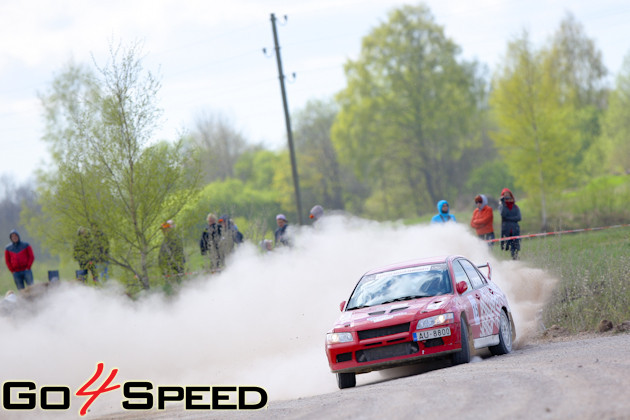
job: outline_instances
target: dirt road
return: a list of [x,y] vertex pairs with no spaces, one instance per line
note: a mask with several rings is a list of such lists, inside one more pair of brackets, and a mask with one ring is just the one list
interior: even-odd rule
[[[271,401],[265,410],[251,412],[186,411],[174,407],[165,411],[146,413],[141,417],[137,414],[126,413],[113,417],[120,419],[142,418],[163,419],[341,419],[441,419],[449,418],[466,419],[630,419],[630,333],[527,344],[508,355],[499,357],[475,358],[476,362],[461,366],[440,368],[439,364],[421,373],[404,370],[395,371],[396,378],[384,378],[346,390],[288,401]],[[300,381],[297,373],[287,381]]]

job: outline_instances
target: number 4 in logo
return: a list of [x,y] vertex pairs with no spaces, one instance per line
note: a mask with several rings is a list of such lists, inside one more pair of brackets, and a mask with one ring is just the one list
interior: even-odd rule
[[81,387],[76,393],[77,396],[91,396],[82,407],[80,411],[80,416],[84,416],[86,414],[89,407],[100,394],[111,391],[115,389],[120,388],[120,384],[108,387],[118,372],[118,369],[113,369],[108,377],[99,388],[93,391],[88,391],[88,389],[100,376],[103,371],[103,363],[98,363],[96,371],[92,378]]

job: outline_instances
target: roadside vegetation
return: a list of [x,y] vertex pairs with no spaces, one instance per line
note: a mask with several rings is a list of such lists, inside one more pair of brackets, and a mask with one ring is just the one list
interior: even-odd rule
[[[344,65],[347,84],[332,98],[314,99],[291,114],[303,213],[316,204],[372,220],[404,220],[409,224],[426,222],[436,211],[436,202],[446,198],[460,223],[469,223],[475,194],[485,194],[494,208],[502,188],[510,187],[522,212],[521,234],[612,225],[630,221],[630,141],[630,55],[620,69],[605,69],[597,44],[569,12],[546,42],[535,46],[526,30],[507,43],[505,53],[493,70],[479,62],[462,58],[462,51],[423,3],[396,8],[364,37],[358,56]],[[111,59],[105,63],[67,63],[40,94],[46,123],[42,135],[50,150],[50,162],[29,185],[16,186],[0,178],[0,228],[8,242],[8,231],[16,227],[36,251],[35,279],[46,281],[48,270],[59,270],[63,279],[74,279],[73,245],[79,227],[95,226],[110,239],[110,271],[130,295],[149,289],[172,291],[171,281],[159,271],[157,259],[163,238],[160,225],[172,219],[186,246],[187,272],[204,270],[197,243],[208,213],[228,214],[248,240],[256,243],[272,237],[276,214],[284,213],[292,223],[307,217],[298,210],[289,150],[270,150],[248,138],[218,111],[204,112],[175,139],[154,138],[163,116],[158,99],[161,86],[160,76],[145,67],[140,43],[110,45]],[[614,321],[626,317],[623,295],[602,278],[613,278],[621,288],[627,261],[613,249],[628,250],[621,237],[601,244],[601,250],[572,236],[528,240],[523,255],[534,265],[556,271],[562,282],[545,315],[547,322],[559,323],[574,331],[591,328],[599,314]],[[3,268],[0,272],[0,291],[14,287],[10,274]],[[617,237],[613,231],[584,234],[590,238]],[[498,217],[494,229],[500,234]]]
[[529,264],[546,270],[558,278],[559,282],[543,312],[543,322],[546,328],[554,326],[562,327],[571,332],[595,331],[602,320],[609,320],[614,326],[630,319],[630,227],[621,227],[589,232],[526,239],[523,243],[522,260]]

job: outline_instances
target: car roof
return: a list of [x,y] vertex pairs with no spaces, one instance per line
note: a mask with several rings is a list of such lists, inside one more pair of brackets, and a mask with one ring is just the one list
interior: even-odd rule
[[365,275],[373,274],[405,268],[425,265],[434,264],[441,264],[445,263],[450,260],[461,257],[462,256],[456,255],[443,255],[441,256],[437,256],[414,259],[391,264],[375,268],[368,271]]

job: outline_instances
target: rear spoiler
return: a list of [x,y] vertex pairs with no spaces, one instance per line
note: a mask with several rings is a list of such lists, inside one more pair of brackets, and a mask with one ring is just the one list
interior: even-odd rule
[[488,280],[491,280],[491,274],[492,270],[489,262],[486,262],[486,264],[476,266],[478,267],[476,268],[486,268],[487,266],[488,272],[488,276],[487,274]]

